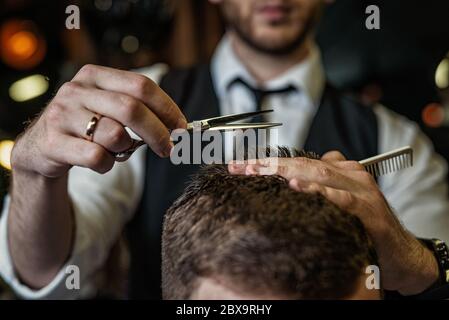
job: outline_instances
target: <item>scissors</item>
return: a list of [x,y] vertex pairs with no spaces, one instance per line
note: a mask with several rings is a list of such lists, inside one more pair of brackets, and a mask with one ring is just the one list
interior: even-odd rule
[[[229,123],[253,117],[263,114],[273,112],[273,110],[262,110],[260,111],[251,112],[215,117],[201,120],[193,121],[187,124],[187,131],[193,132],[197,130],[200,131],[212,130],[219,131],[227,131],[241,129],[265,129],[283,125],[280,123],[265,122],[255,123]],[[139,147],[146,143],[142,140],[133,139],[132,145],[128,150],[117,153],[113,153],[113,155],[118,162],[122,162],[127,160]]]

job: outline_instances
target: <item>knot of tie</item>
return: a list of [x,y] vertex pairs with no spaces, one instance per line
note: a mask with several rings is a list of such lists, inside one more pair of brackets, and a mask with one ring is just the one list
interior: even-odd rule
[[[292,84],[276,89],[265,89],[255,88],[242,79],[240,78],[235,78],[228,86],[228,88],[236,84],[240,84],[245,87],[253,94],[256,108],[255,111],[262,111],[262,105],[263,101],[267,96],[275,94],[281,94],[296,91],[296,89]],[[253,118],[250,122],[255,123],[264,122],[263,115],[259,115]]]

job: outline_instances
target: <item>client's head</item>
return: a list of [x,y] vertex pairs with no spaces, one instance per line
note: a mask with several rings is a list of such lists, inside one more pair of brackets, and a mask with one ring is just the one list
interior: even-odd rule
[[225,166],[205,166],[193,179],[182,195],[167,212],[164,223],[162,257],[162,286],[164,299],[312,299],[379,298],[379,292],[367,289],[365,285],[365,267],[377,263],[372,244],[362,224],[358,218],[341,210],[321,196],[297,192],[289,188],[287,182],[279,176],[254,176],[230,175]]

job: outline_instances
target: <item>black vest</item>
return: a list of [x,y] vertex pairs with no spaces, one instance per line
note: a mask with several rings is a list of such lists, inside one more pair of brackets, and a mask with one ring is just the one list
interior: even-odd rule
[[[181,194],[190,175],[196,172],[198,165],[173,165],[169,159],[161,159],[149,150],[147,154],[145,184],[143,196],[138,211],[127,227],[127,234],[129,242],[131,257],[131,265],[129,279],[129,297],[139,299],[159,299],[161,295],[161,238],[163,218],[165,212],[174,200]],[[348,159],[359,160],[378,154],[378,130],[376,117],[371,108],[363,106],[354,99],[342,95],[330,86],[326,86],[321,103],[312,123],[304,149],[321,154],[331,150],[340,150]],[[220,115],[218,101],[213,86],[209,65],[202,65],[193,68],[180,70],[172,70],[162,78],[160,85],[182,109],[187,119],[196,120]]]

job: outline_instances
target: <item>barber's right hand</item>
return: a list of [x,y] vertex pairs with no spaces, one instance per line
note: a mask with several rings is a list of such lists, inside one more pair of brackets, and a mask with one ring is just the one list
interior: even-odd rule
[[[178,107],[166,93],[155,83],[146,77],[132,72],[92,65],[85,65],[71,81],[62,85],[54,98],[34,122],[17,141],[12,154],[11,162],[14,169],[34,172],[44,176],[53,178],[65,175],[72,166],[86,167],[100,173],[108,172],[116,162],[112,153],[126,151],[132,144],[132,140],[124,127],[128,127],[145,141],[155,153],[162,157],[169,156],[172,145],[168,129],[185,128],[187,124],[186,119]],[[90,142],[86,134],[87,125],[95,115],[101,115]]]

